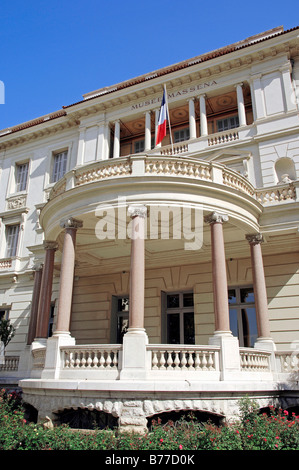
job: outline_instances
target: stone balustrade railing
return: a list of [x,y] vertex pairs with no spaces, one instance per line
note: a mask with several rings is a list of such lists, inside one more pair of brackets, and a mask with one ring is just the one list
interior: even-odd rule
[[60,349],[63,351],[63,368],[68,369],[82,369],[107,370],[118,369],[119,359],[119,352],[121,348],[121,345],[92,345],[88,346],[80,346],[64,347]]
[[263,205],[267,205],[288,202],[292,202],[296,200],[296,186],[292,183],[286,183],[256,190],[246,177],[222,164],[200,160],[194,157],[161,155],[147,154],[140,154],[131,156],[94,162],[83,166],[71,171],[55,184],[50,193],[49,198],[50,200],[66,192],[70,189],[87,184],[103,180],[135,176],[140,177],[163,176],[187,178],[198,180],[207,181],[225,186],[249,195],[255,199]]
[[278,185],[256,190],[256,198],[262,205],[266,205],[278,203],[283,202],[296,200],[296,189],[293,183],[286,183],[284,184]]
[[239,135],[238,131],[234,130],[230,130],[228,131],[219,133],[212,135],[208,137],[208,147],[212,146],[226,143],[238,140],[239,139]]
[[299,377],[299,350],[292,351],[294,352],[289,351],[285,352],[286,351],[276,351],[275,355],[278,359],[280,363],[281,372],[292,373],[297,372]]
[[166,372],[173,371],[214,371],[219,370],[219,348],[215,347],[201,346],[186,346],[180,345],[176,346],[170,345],[148,345],[147,350],[151,352],[151,369],[156,372],[157,370]]
[[271,352],[259,351],[251,349],[244,348],[240,348],[240,357],[241,371],[249,371],[253,372],[258,371],[271,371],[270,361],[271,357]]
[[0,371],[8,371],[6,372],[12,371],[16,371],[18,370],[19,360],[19,356],[5,356],[4,363],[5,364],[0,364]]

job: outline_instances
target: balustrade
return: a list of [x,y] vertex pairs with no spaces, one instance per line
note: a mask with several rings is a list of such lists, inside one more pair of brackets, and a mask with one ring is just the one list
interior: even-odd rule
[[218,362],[217,357],[218,349],[214,348],[190,347],[179,346],[175,347],[167,345],[154,346],[152,345],[147,348],[151,353],[151,370],[170,371],[214,371],[218,369]]
[[61,348],[64,354],[63,367],[67,369],[104,369],[109,370],[118,368],[118,356],[121,345],[110,345],[109,346],[81,347]]
[[240,349],[241,371],[248,371],[252,372],[259,371],[270,371],[270,359],[271,353],[257,351],[245,349]]

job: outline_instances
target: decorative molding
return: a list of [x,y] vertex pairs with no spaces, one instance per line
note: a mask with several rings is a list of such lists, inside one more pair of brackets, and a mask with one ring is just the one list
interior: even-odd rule
[[17,195],[19,196],[14,196],[7,199],[7,210],[13,210],[22,208],[26,206],[26,202],[27,196],[25,195]]
[[207,223],[211,224],[214,223],[223,223],[228,222],[229,218],[227,214],[221,214],[217,212],[214,212],[204,217],[204,221]]

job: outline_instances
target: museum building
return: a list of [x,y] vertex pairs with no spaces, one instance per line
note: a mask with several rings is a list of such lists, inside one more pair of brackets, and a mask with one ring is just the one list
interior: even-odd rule
[[[121,430],[133,429],[143,433],[151,419],[159,414],[189,410],[228,420],[238,415],[239,401],[244,395],[254,398],[262,409],[272,405],[291,409],[299,406],[299,101],[299,27],[288,30],[278,27],[228,46],[84,95],[81,100],[40,118],[0,131],[0,319],[9,319],[16,333],[0,354],[0,385],[6,387],[20,387],[26,404],[36,411],[39,420],[48,419],[58,422],[65,411],[89,410],[114,419]],[[157,137],[163,92],[166,96],[167,118],[166,136],[157,144]]]

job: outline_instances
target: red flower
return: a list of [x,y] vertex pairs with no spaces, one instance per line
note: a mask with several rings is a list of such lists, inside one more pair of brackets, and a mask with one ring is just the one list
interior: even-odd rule
[[163,439],[161,437],[160,442],[163,442]]

